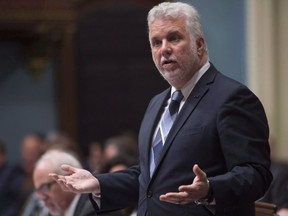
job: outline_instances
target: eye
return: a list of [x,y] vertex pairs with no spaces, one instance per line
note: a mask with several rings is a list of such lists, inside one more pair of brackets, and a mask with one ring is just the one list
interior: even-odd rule
[[162,43],[161,40],[155,39],[153,40],[152,41],[152,47],[157,47],[161,46]]
[[182,37],[178,34],[171,34],[170,36],[169,34],[168,41],[173,42],[179,42],[180,41]]

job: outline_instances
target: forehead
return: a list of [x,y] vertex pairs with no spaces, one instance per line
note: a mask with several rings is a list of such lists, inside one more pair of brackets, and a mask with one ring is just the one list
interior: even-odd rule
[[166,34],[170,32],[178,32],[184,34],[188,34],[187,28],[186,21],[183,17],[180,17],[176,19],[171,18],[167,18],[157,19],[153,22],[151,24],[149,29],[149,33],[150,37],[154,37],[162,34]]
[[50,165],[47,163],[42,162],[35,167],[33,175],[33,179],[35,188],[37,188],[41,186],[44,183],[50,182],[52,179],[49,175],[49,173],[53,172],[53,171]]

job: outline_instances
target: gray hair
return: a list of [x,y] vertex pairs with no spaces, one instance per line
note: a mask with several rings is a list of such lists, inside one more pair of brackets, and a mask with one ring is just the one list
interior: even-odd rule
[[197,11],[193,6],[186,3],[178,2],[163,2],[156,6],[155,6],[149,11],[147,19],[148,23],[148,27],[150,28],[151,24],[157,19],[171,18],[174,19],[184,16],[186,20],[187,27],[190,32],[195,38],[196,39],[200,38],[204,38],[204,36],[203,32],[201,28],[200,17]]
[[69,175],[61,169],[61,165],[65,164],[78,168],[82,168],[81,164],[77,158],[71,153],[65,152],[61,150],[55,149],[51,150],[49,150],[44,154],[43,154],[37,162],[35,166],[37,167],[39,165],[43,163],[47,163],[51,165],[52,170],[57,174],[64,175]]

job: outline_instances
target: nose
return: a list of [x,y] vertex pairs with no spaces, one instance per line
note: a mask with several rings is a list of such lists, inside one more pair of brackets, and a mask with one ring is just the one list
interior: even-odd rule
[[172,53],[172,49],[170,45],[167,41],[163,41],[162,44],[161,50],[162,56],[167,57],[169,57]]
[[47,200],[47,196],[48,197],[45,193],[37,193],[38,198],[43,201]]

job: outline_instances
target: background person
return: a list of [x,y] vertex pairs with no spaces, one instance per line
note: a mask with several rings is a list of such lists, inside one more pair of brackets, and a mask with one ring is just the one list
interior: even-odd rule
[[[119,154],[114,157],[110,159],[103,164],[102,168],[101,173],[107,173],[120,171],[128,168],[132,166],[133,165],[137,164],[135,158],[130,155],[124,154]],[[110,212],[111,216],[136,216],[137,214],[137,210],[136,212],[137,206],[136,204],[133,205],[128,207],[120,210],[118,211]]]
[[101,143],[97,141],[94,141],[89,143],[88,154],[86,158],[83,163],[83,167],[87,170],[91,171],[92,172],[99,173],[101,169],[102,165],[103,155],[103,148]]
[[88,216],[97,215],[92,205],[89,201],[88,195],[86,194],[81,195],[70,192],[66,192],[62,191],[59,185],[50,177],[48,175],[51,171],[62,175],[66,175],[67,173],[59,169],[60,165],[64,163],[72,166],[80,168],[82,167],[78,159],[73,155],[58,149],[49,150],[40,158],[35,167],[33,175],[33,179],[36,192],[41,201],[45,203],[45,208],[47,208],[49,212],[52,216]]
[[7,157],[6,147],[5,143],[1,140],[0,141],[0,215],[11,216],[15,216],[18,212],[21,207],[21,203],[19,199],[19,192],[21,189],[21,184],[23,181],[24,177],[18,167],[17,167],[10,163]]
[[275,204],[277,208],[277,214],[280,216],[288,216],[288,166],[287,162],[282,160],[276,159],[277,157],[277,147],[275,142],[275,138],[274,138],[270,136],[269,142],[271,151],[271,157],[272,157],[270,169],[272,173],[273,177],[272,183],[271,184],[269,188],[265,194],[260,200],[266,202]]
[[26,203],[30,198],[30,197],[34,190],[33,181],[32,177],[35,164],[37,161],[46,150],[45,137],[42,133],[36,132],[32,132],[27,134],[22,138],[21,143],[21,161],[18,165],[19,169],[19,174],[23,176],[22,181],[20,184],[19,182],[20,188],[17,193],[17,197],[20,208],[18,210],[18,214],[22,214],[23,210],[25,207]]

